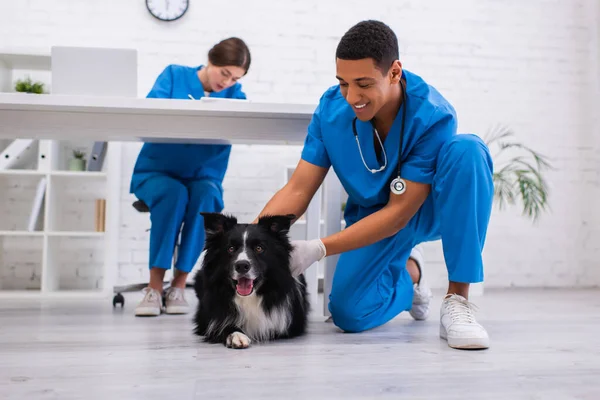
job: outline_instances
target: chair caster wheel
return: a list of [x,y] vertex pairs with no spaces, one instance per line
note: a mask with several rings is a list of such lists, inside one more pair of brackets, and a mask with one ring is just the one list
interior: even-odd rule
[[118,293],[114,296],[113,301],[113,308],[115,308],[117,304],[119,304],[120,302],[122,309],[124,306],[125,299],[121,293]]

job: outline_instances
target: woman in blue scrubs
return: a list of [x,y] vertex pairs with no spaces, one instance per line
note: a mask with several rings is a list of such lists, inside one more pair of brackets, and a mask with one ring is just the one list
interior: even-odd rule
[[[137,316],[158,316],[162,310],[162,289],[165,272],[171,268],[175,246],[181,229],[181,239],[172,284],[165,295],[165,312],[169,314],[187,313],[190,307],[184,297],[184,290],[187,276],[197,261],[203,248],[205,237],[201,212],[219,212],[224,208],[222,183],[227,169],[231,149],[231,145],[145,143],[140,152],[131,178],[130,192],[149,207],[151,221],[149,258],[150,280],[143,299],[134,311]],[[233,37],[219,42],[208,53],[208,64],[195,67],[170,65],[159,75],[147,97],[190,100],[206,96],[223,98],[246,99],[239,80],[247,74],[251,60],[250,52],[243,40]]]
[[386,25],[377,21],[362,21],[344,34],[336,50],[336,73],[339,84],[328,89],[322,96],[310,123],[300,161],[292,178],[267,204],[261,214],[302,214],[330,168],[334,170],[349,196],[344,215],[347,227],[340,232],[321,239],[294,242],[292,269],[297,275],[324,256],[340,254],[333,279],[329,308],[334,323],[345,332],[359,332],[380,326],[401,313],[430,300],[416,295],[420,276],[411,276],[406,266],[411,249],[419,243],[441,239],[449,280],[448,290],[440,309],[440,335],[452,348],[489,348],[488,332],[476,321],[471,304],[468,300],[469,284],[483,281],[482,251],[492,207],[493,194],[492,161],[487,147],[479,137],[471,134],[457,134],[457,118],[454,108],[438,91],[419,76],[404,69],[400,61],[396,34]]

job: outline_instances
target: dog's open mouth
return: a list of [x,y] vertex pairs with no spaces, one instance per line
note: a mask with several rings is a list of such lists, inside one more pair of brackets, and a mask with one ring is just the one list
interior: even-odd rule
[[254,280],[248,278],[242,277],[241,277],[237,280],[236,285],[236,290],[239,295],[243,296],[247,296],[251,294],[253,290],[254,284]]

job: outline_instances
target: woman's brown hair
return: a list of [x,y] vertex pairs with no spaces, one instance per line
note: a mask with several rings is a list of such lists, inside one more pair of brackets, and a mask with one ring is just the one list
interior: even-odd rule
[[251,61],[251,57],[249,49],[243,40],[236,37],[231,37],[221,41],[212,47],[208,54],[208,58],[211,64],[221,67],[228,66],[236,66],[242,68],[247,74]]

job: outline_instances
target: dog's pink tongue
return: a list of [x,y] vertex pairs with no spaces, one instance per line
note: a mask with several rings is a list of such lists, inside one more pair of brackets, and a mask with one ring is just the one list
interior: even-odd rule
[[250,279],[245,278],[241,278],[237,281],[237,285],[236,287],[237,293],[243,296],[248,296],[246,295],[252,294],[251,293],[253,289],[253,281]]

